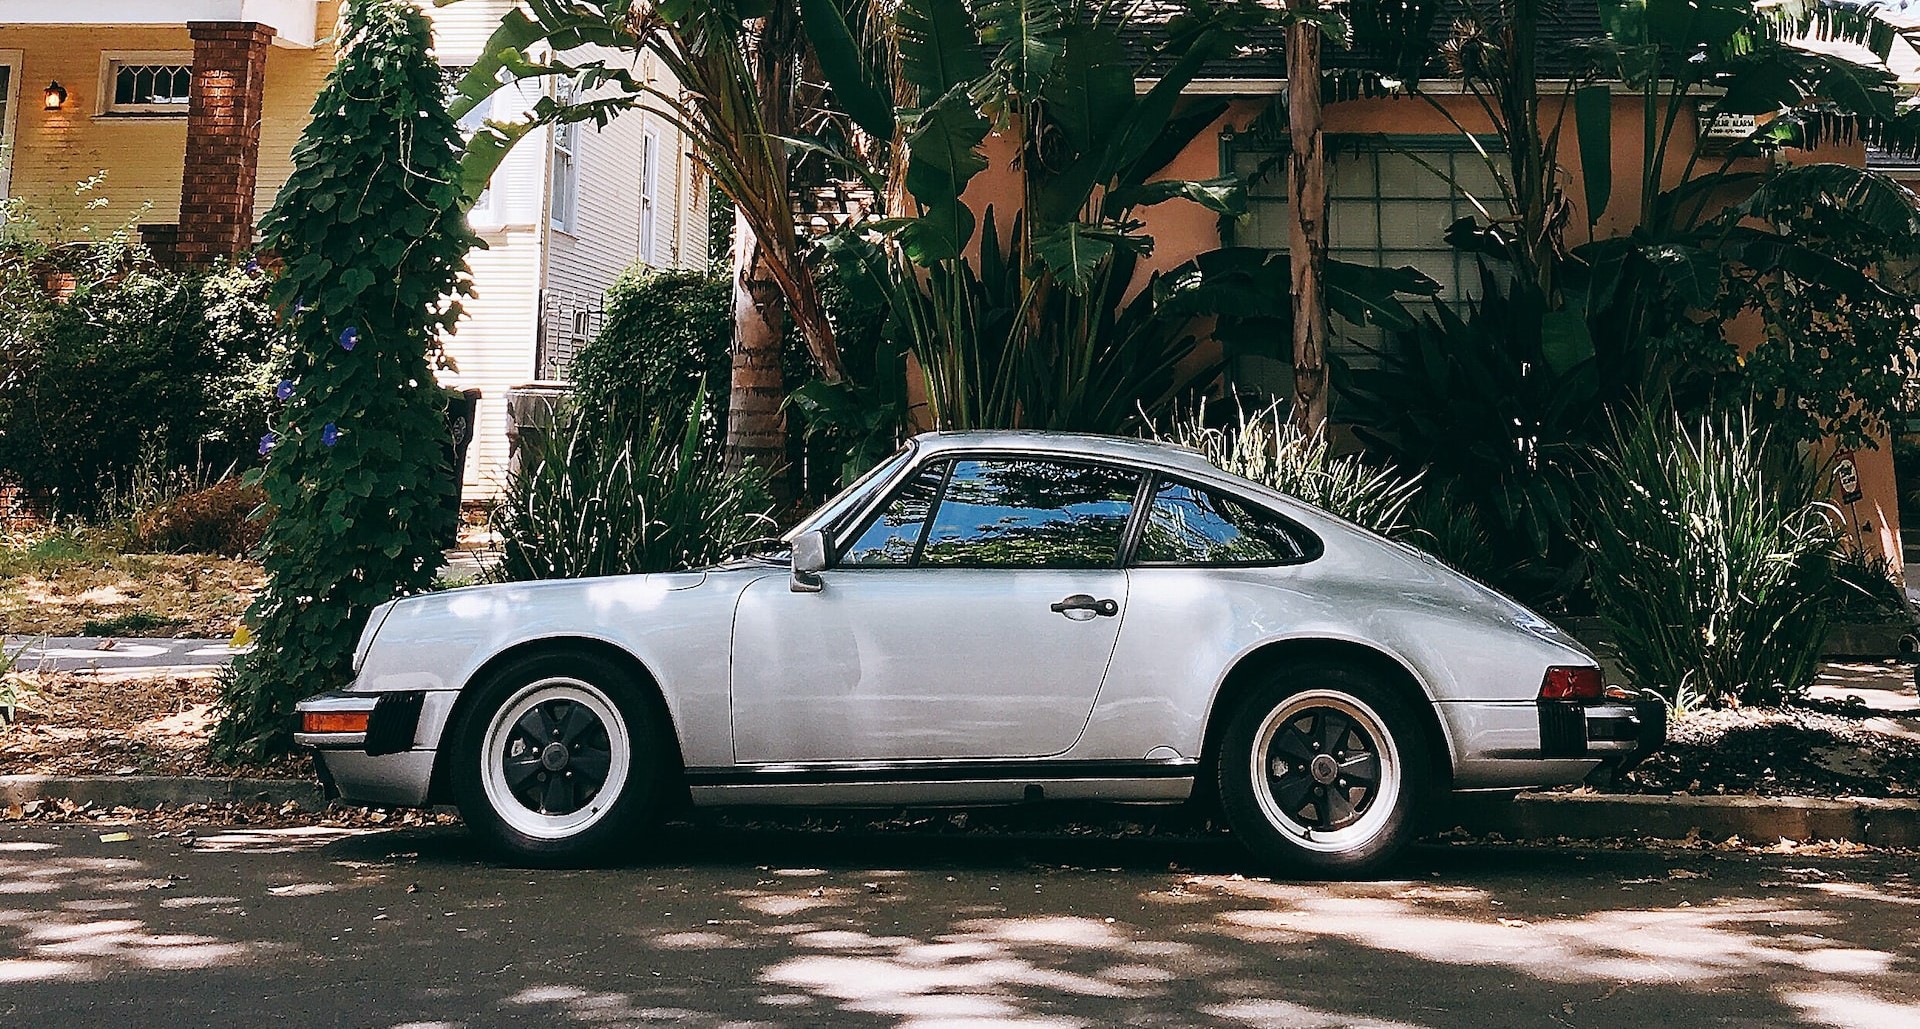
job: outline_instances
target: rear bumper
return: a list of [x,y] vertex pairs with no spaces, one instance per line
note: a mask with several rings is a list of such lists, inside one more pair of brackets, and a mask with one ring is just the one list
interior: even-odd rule
[[315,749],[316,770],[331,792],[350,802],[417,807],[429,803],[439,735],[455,693],[403,691],[375,693],[335,691],[308,698],[296,705],[296,725],[301,725],[306,713],[362,713],[368,716],[365,732],[294,732],[295,743]]
[[1652,693],[1634,693],[1592,702],[1544,701],[1443,703],[1439,706],[1454,747],[1456,789],[1511,789],[1579,783],[1602,764],[1624,772],[1664,745],[1667,727],[1665,702]]

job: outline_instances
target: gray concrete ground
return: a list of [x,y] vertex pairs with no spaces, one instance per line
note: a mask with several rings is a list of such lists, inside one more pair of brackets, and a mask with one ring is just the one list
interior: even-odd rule
[[203,830],[191,845],[132,826],[130,840],[102,842],[111,825],[0,824],[0,1024],[45,1027],[116,1025],[539,1026],[1076,1026],[1115,1025],[1368,1027],[1887,1026],[1920,1024],[1920,889],[1907,858],[1452,848],[1416,850],[1399,881],[1359,884],[1288,883],[1241,877],[1241,854],[1224,842],[672,828],[652,837],[646,863],[589,871],[530,871],[484,863],[461,830]]
[[8,636],[3,639],[8,654],[20,652],[14,668],[21,671],[58,671],[130,676],[174,674],[209,674],[228,664],[237,652],[224,640],[152,638],[31,637]]

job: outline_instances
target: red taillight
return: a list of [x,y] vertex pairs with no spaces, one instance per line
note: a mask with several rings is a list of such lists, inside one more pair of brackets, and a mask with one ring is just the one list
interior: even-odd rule
[[1546,671],[1538,697],[1544,700],[1592,700],[1602,698],[1604,687],[1600,669],[1593,667],[1567,666],[1553,666]]

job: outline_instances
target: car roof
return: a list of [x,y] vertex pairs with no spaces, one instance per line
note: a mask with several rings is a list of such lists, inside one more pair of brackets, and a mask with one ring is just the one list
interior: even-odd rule
[[971,430],[928,432],[915,437],[915,442],[924,453],[979,452],[999,451],[1103,459],[1130,465],[1141,465],[1218,477],[1223,473],[1198,451],[1182,446],[1120,436],[1031,430]]

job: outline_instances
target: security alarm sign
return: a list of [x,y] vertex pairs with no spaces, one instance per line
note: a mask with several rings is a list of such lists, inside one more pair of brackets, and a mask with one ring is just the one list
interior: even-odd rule
[[1835,453],[1834,479],[1840,491],[1842,502],[1850,504],[1859,502],[1864,496],[1859,477],[1854,451],[1846,448]]

